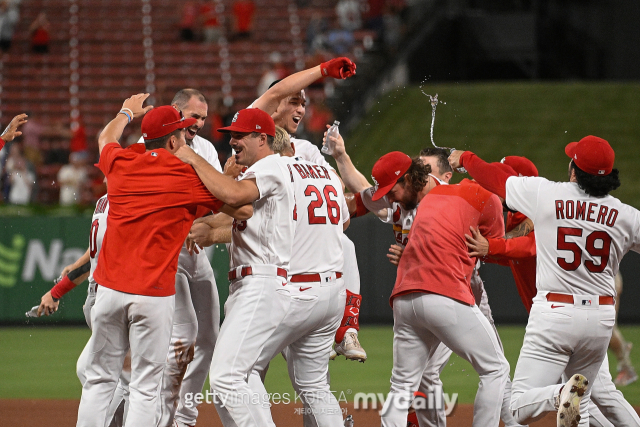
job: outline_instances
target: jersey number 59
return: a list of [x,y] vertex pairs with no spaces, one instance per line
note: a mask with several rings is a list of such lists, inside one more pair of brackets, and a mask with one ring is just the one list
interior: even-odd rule
[[[589,272],[596,273],[600,273],[606,268],[610,255],[611,237],[604,231],[594,231],[586,237],[586,241],[584,247],[591,257],[601,258],[598,264],[591,260],[587,260],[583,263]],[[567,227],[558,227],[557,236],[557,250],[569,251],[573,253],[573,258],[572,262],[568,262],[566,258],[557,258],[558,265],[565,270],[570,271],[575,271],[580,265],[582,261],[582,248],[574,241],[569,241],[566,239],[575,238],[581,238],[583,234],[583,229]]]

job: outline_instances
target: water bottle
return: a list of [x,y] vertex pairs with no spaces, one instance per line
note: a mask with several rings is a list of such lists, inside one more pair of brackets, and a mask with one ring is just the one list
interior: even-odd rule
[[37,305],[33,307],[32,306],[31,310],[25,313],[26,317],[38,317],[37,314],[39,306],[40,305]]
[[327,132],[325,142],[321,150],[321,152],[328,155],[332,155],[334,151],[334,142],[330,140],[330,137],[335,137],[336,139],[339,135],[339,126],[340,122],[336,120]]

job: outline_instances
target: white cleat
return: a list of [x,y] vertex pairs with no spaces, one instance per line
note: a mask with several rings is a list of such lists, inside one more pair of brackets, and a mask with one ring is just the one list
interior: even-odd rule
[[356,360],[361,362],[365,362],[367,358],[367,354],[360,344],[356,333],[346,333],[341,343],[335,347],[334,351],[339,355],[343,355],[350,360]]
[[582,375],[578,374],[574,374],[563,387],[559,397],[559,401],[557,417],[557,427],[577,427],[581,418],[580,415],[580,402],[588,387],[588,380]]
[[344,423],[344,427],[354,427],[354,421],[352,415],[349,415],[345,418]]
[[331,352],[330,353],[330,360],[335,360],[336,356],[337,358],[337,354],[335,350],[335,349],[332,348]]

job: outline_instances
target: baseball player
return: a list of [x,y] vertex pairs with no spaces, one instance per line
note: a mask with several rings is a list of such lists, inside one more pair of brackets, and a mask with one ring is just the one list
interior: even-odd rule
[[[393,224],[396,243],[391,246],[387,255],[391,262],[397,265],[408,240],[408,235],[416,213],[416,208],[408,209],[417,204],[423,196],[415,193],[402,203],[390,202],[386,196],[376,202],[372,202],[372,195],[375,190],[354,166],[344,148],[344,140],[340,137],[335,140],[334,155],[342,176],[349,188],[362,189],[350,199],[350,211],[353,217],[364,215],[368,212],[373,212],[384,222]],[[440,375],[451,355],[451,350],[442,343],[428,361],[420,383],[419,392],[428,393],[434,390],[443,390]],[[452,177],[453,172],[448,162],[448,153],[445,149],[427,148],[420,151],[420,160],[431,168],[431,174],[440,185],[448,183]],[[439,410],[418,408],[415,412],[410,413],[408,422],[425,427],[446,425],[446,415],[443,409]],[[491,324],[495,328],[486,292],[476,267],[471,277],[471,286],[477,306]],[[509,410],[511,382],[508,377],[501,412],[501,418],[507,427],[518,426]],[[496,338],[501,341],[496,329]]]
[[4,130],[0,136],[0,151],[7,142],[13,141],[15,137],[22,135],[22,132],[17,130],[19,127],[27,122],[27,114],[19,114],[14,117],[9,124]]
[[[268,91],[252,103],[252,107],[259,108],[271,114],[276,125],[283,128],[291,135],[295,134],[305,114],[306,98],[304,89],[318,79],[327,76],[335,78],[345,79],[355,75],[357,65],[347,58],[339,57],[304,71],[296,73],[286,78],[272,83]],[[358,341],[359,315],[361,303],[360,286],[360,280],[354,244],[345,234],[342,238],[345,260],[343,272],[347,290],[347,296],[343,319],[335,337],[336,345],[331,357],[333,359],[339,354],[343,355],[348,359],[364,362],[368,356]],[[316,145],[306,140],[291,137],[291,142],[296,156],[327,168],[335,173],[332,166],[327,162]]]
[[[78,426],[102,426],[127,350],[131,349],[130,403],[125,426],[153,425],[155,421],[158,387],[165,364],[171,333],[174,306],[175,280],[179,252],[199,206],[216,211],[220,210],[240,219],[248,219],[252,213],[252,206],[233,208],[215,199],[192,170],[172,155],[185,144],[184,129],[194,124],[196,119],[185,119],[174,107],[141,107],[149,94],[137,94],[126,100],[117,116],[103,129],[98,141],[101,155],[99,165],[109,182],[109,206],[108,223],[94,276],[99,288],[91,314],[92,334],[89,344],[85,381],[78,413]],[[142,130],[146,145],[136,144],[125,150],[117,143],[125,127],[132,119],[143,116]]]
[[[158,427],[169,427],[173,425],[174,417],[179,427],[195,425],[198,413],[196,405],[185,406],[184,396],[188,393],[192,395],[201,392],[208,373],[219,329],[220,319],[219,297],[212,267],[204,252],[190,254],[183,244],[178,261],[178,268],[176,276],[176,287],[175,308],[171,341],[167,357],[167,364],[163,376],[159,400]],[[185,118],[192,118],[197,121],[185,130],[186,143],[191,147],[217,170],[222,171],[217,152],[212,143],[196,134],[204,125],[208,110],[207,100],[202,93],[194,89],[186,88],[177,92],[170,105],[181,111]],[[141,137],[140,144],[145,141]]]
[[237,112],[231,125],[217,131],[231,133],[230,144],[235,151],[236,163],[248,167],[239,181],[221,174],[188,147],[182,147],[177,153],[180,159],[192,166],[210,191],[219,199],[233,205],[252,203],[254,208],[253,217],[246,221],[234,221],[230,251],[230,294],[225,306],[225,318],[220,331],[210,370],[210,385],[215,394],[214,403],[220,412],[223,405],[238,427],[267,424],[263,411],[251,403],[253,395],[248,383],[248,377],[263,348],[288,311],[291,299],[287,283],[295,227],[292,218],[295,206],[293,187],[286,162],[273,152],[275,125],[272,118],[261,109],[251,108]]
[[391,298],[394,314],[394,367],[391,380],[391,390],[382,412],[382,426],[406,426],[409,403],[418,387],[428,360],[442,342],[470,362],[481,378],[474,406],[474,426],[498,426],[501,406],[509,368],[494,329],[478,308],[469,284],[476,262],[469,257],[464,244],[464,231],[472,224],[480,226],[484,233],[496,237],[502,235],[503,224],[500,203],[497,197],[483,190],[476,184],[468,180],[456,185],[440,185],[430,174],[430,167],[399,152],[392,152],[380,158],[371,172],[379,184],[371,199],[375,202],[386,195],[389,201],[402,203],[405,209],[410,208],[418,190],[422,199],[409,233],[407,244],[398,265],[398,276]]
[[[495,262],[503,265],[507,265],[511,268],[520,296],[529,313],[536,293],[536,280],[535,235],[532,221],[519,212],[508,212],[505,238],[493,239],[487,239],[472,229],[472,236],[467,235],[467,243],[471,256],[478,256],[489,262]],[[589,426],[608,426],[619,425],[640,427],[640,419],[635,411],[625,399],[621,392],[617,390],[609,372],[608,358],[606,355],[591,389],[591,400],[588,409],[590,419]],[[534,164],[524,157],[512,156],[507,156],[500,162],[510,167],[520,176],[538,176],[538,171]]]
[[[566,145],[565,153],[571,158],[568,183],[558,183],[537,177],[518,177],[494,165],[488,165],[472,153],[459,151],[452,153],[450,160],[453,167],[464,166],[479,183],[504,198],[508,207],[525,215],[533,221],[537,256],[536,283],[538,291],[533,303],[523,344],[514,377],[511,409],[519,422],[532,421],[551,411],[557,411],[558,426],[588,425],[587,406],[591,387],[602,365],[615,320],[614,296],[615,292],[614,278],[623,255],[629,250],[640,251],[640,212],[608,194],[620,185],[617,170],[613,168],[615,153],[607,141],[593,135]],[[563,372],[570,376],[564,386],[557,384]]]
[[[253,369],[249,382],[253,391],[260,396],[267,396],[260,374],[275,355],[284,350],[292,382],[309,411],[311,425],[342,427],[343,421],[340,408],[327,383],[329,358],[336,331],[342,318],[346,289],[342,279],[343,255],[341,237],[349,222],[348,209],[342,190],[342,184],[336,174],[330,173],[329,168],[295,157],[289,157],[288,165],[295,190],[296,208],[293,218],[296,224],[288,285],[292,301],[284,320],[268,341]],[[282,147],[274,147],[274,151],[290,156],[294,154],[288,138],[283,138]],[[262,406],[270,425],[274,426],[267,404]],[[280,128],[285,137],[287,132]]]

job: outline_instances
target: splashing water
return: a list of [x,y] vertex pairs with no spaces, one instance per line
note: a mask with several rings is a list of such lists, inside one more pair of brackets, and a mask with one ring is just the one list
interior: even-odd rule
[[[440,149],[447,149],[452,153],[456,148],[444,147],[440,147],[435,144],[434,139],[434,129],[436,109],[439,102],[446,105],[446,102],[440,101],[438,99],[438,95],[437,93],[433,96],[423,91],[425,90],[420,89],[422,93],[430,99],[430,103],[432,108],[432,117],[430,131],[430,136],[432,144],[435,148]],[[456,170],[461,173],[466,173],[466,170],[463,168],[457,168]]]

